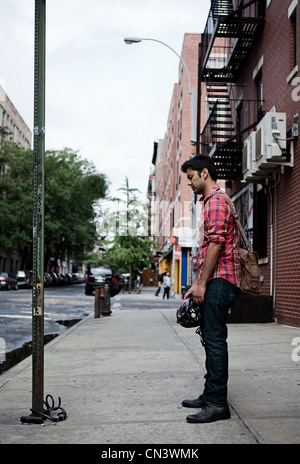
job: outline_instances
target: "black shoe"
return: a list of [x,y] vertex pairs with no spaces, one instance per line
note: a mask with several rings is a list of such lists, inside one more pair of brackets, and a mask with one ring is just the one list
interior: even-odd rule
[[203,394],[198,397],[198,398],[190,400],[187,399],[182,401],[182,406],[190,408],[197,408],[199,409],[204,407],[206,403],[206,399],[204,395]]
[[219,420],[229,419],[231,416],[230,411],[228,406],[222,407],[216,406],[209,404],[202,409],[202,410],[197,413],[193,415],[189,415],[185,418],[188,422],[197,423],[206,423],[213,422]]

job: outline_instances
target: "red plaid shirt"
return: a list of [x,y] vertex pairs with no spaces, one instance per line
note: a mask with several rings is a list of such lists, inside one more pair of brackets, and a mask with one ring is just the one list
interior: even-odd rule
[[222,244],[221,251],[218,262],[210,278],[210,279],[220,277],[225,279],[234,285],[240,286],[241,276],[240,260],[238,248],[238,230],[229,206],[223,197],[217,195],[217,192],[224,193],[217,183],[205,197],[206,198],[199,200],[204,202],[203,221],[203,229],[202,234],[203,240],[199,247],[198,253],[199,267],[200,275],[203,266],[208,246],[210,242]]

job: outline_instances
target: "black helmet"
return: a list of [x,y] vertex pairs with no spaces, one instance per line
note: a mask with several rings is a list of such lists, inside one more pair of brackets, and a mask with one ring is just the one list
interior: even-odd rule
[[201,319],[200,306],[194,304],[192,297],[187,299],[182,302],[177,310],[176,317],[177,315],[177,323],[186,328],[199,327]]

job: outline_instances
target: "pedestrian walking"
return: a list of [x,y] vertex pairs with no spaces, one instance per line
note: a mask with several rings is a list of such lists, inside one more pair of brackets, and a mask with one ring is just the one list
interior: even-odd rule
[[158,285],[157,289],[155,293],[155,296],[158,296],[163,285],[163,281],[164,277],[168,271],[167,267],[164,272],[158,275]]
[[231,418],[227,400],[228,368],[227,328],[227,315],[229,307],[233,305],[238,296],[241,274],[238,247],[238,231],[231,210],[225,199],[217,194],[224,194],[217,183],[216,169],[210,156],[196,155],[181,166],[182,171],[187,174],[189,185],[195,194],[201,194],[203,206],[203,241],[198,250],[198,257],[199,271],[192,286],[185,295],[185,299],[192,296],[195,303],[200,305],[202,318],[201,329],[206,358],[206,366],[205,383],[203,391],[196,399],[182,401],[182,405],[189,408],[202,408],[199,412],[187,416],[187,422],[202,423]]
[[164,287],[163,300],[165,297],[166,296],[168,300],[169,298],[169,294],[171,286],[171,280],[169,271],[167,271],[166,274],[163,279],[163,289]]

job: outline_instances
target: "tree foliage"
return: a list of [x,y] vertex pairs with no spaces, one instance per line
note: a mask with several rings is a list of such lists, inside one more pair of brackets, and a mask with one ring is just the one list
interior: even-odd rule
[[5,256],[16,249],[23,258],[25,262],[32,247],[32,150],[19,150],[11,144],[3,144],[0,155],[0,255]]
[[132,236],[129,235],[125,236],[116,236],[113,243],[112,247],[107,249],[107,261],[112,269],[119,273],[132,273],[147,267],[151,262],[152,251],[151,251],[153,243],[142,236]]
[[75,153],[68,149],[62,151],[46,152],[45,169],[45,242],[50,250],[54,251],[56,258],[64,258],[66,252],[78,258],[82,251],[92,249],[97,239],[95,203],[98,199],[105,197],[107,186],[106,177],[101,174],[97,174],[93,165],[87,161],[82,159]]
[[133,277],[133,273],[150,266],[152,262],[152,250],[154,243],[144,235],[145,226],[147,222],[147,216],[144,211],[142,203],[137,198],[138,189],[134,188],[130,188],[127,176],[123,185],[119,190],[122,196],[111,199],[117,206],[116,211],[110,213],[102,220],[102,226],[99,230],[102,235],[102,239],[109,237],[111,233],[114,236],[106,250],[106,262],[115,272],[122,273],[131,273],[130,286]]
[[[44,216],[45,228],[45,246],[49,253],[57,259],[62,258],[67,251],[69,257],[76,257],[88,248],[92,248],[96,240],[95,203],[99,198],[104,198],[107,190],[107,181],[104,175],[97,173],[93,164],[83,159],[75,152],[69,149],[65,149],[61,151],[51,151],[45,153],[45,212]],[[3,257],[16,249],[22,257],[22,267],[31,266],[32,250],[33,189],[33,155],[31,150],[19,150],[11,144],[4,144],[1,149],[0,161],[0,253]]]

